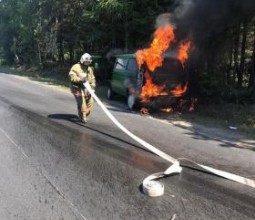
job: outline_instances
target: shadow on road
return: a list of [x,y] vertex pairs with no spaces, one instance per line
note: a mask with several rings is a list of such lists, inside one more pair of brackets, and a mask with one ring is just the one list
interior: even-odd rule
[[240,144],[234,142],[239,142],[237,141],[232,141],[224,140],[218,137],[216,136],[218,135],[209,134],[211,135],[206,135],[196,131],[192,131],[190,132],[186,132],[185,134],[190,136],[194,139],[201,140],[214,140],[220,142],[219,146],[224,147],[232,147],[241,149],[245,149],[253,151],[255,151],[255,147],[254,144],[249,144],[244,141]]
[[96,132],[101,134],[119,141],[126,144],[130,145],[134,147],[150,153],[152,153],[153,152],[149,151],[146,149],[132,143],[124,140],[120,138],[104,132],[94,128],[92,128],[83,123],[82,124],[78,117],[78,116],[71,114],[51,114],[47,116],[49,117],[47,118],[57,120],[63,120],[68,121],[85,128]]

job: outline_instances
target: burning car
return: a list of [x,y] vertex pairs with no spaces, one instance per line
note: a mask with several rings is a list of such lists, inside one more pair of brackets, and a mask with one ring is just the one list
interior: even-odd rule
[[134,54],[121,55],[117,56],[111,79],[107,91],[107,97],[112,98],[113,94],[116,93],[123,95],[127,97],[127,104],[130,109],[134,107],[136,103],[142,103],[142,106],[159,109],[172,107],[172,105],[176,104],[181,96],[187,91],[188,81],[188,75],[183,66],[188,58],[188,52],[191,46],[191,42],[188,40],[175,44],[175,30],[173,26],[169,25],[165,25],[156,29],[153,35],[153,39],[149,48],[139,50]]
[[181,62],[174,57],[165,55],[164,60],[161,66],[152,71],[150,71],[144,63],[139,69],[136,54],[117,55],[112,74],[108,84],[107,93],[107,98],[111,100],[116,93],[125,96],[127,99],[127,104],[130,109],[133,109],[138,103],[141,107],[156,108],[166,108],[175,104],[179,98],[184,94],[187,89],[188,76]]

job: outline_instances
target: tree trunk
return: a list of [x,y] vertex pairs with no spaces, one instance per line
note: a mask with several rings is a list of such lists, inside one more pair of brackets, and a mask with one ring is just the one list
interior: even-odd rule
[[117,47],[116,36],[116,31],[113,17],[114,17],[113,13],[111,13],[111,33],[112,31],[111,36],[112,34],[111,39],[111,46],[112,48],[116,48]]
[[14,58],[14,62],[17,66],[20,62],[19,57],[17,53],[17,38],[15,37],[13,37],[13,48]]
[[69,47],[70,61],[69,59],[70,63],[73,63],[74,59],[74,53],[73,44],[71,43],[69,43]]
[[[214,75],[216,71],[215,72],[216,68],[215,68],[217,57],[217,52],[214,46],[212,44],[212,46],[207,48],[206,56],[207,60],[206,59],[207,67],[206,72],[212,75]],[[212,35],[212,39],[215,39],[215,35]]]
[[61,36],[59,37],[58,46],[58,61],[59,63],[63,63],[64,61],[63,46],[63,41]]
[[42,66],[42,61],[41,50],[39,42],[37,42],[37,46],[38,52],[37,50],[38,54],[38,57],[39,65]]
[[[250,73],[249,86],[252,90],[252,100],[254,104],[255,100],[255,29],[254,32],[253,47],[253,53],[251,63]],[[255,24],[254,25],[255,27]]]
[[227,85],[231,85],[231,74],[233,59],[234,46],[233,42],[232,42],[229,54],[229,62],[228,67],[226,71],[226,81]]
[[233,75],[234,81],[235,83],[237,73],[239,68],[238,57],[239,50],[240,38],[240,24],[237,25],[239,26],[237,26],[235,35],[234,40],[234,58],[233,56],[234,66]]
[[238,87],[241,88],[243,83],[244,70],[245,62],[245,53],[247,37],[247,22],[244,22],[243,27],[242,40],[241,51],[240,66],[237,77],[238,77]]
[[127,53],[129,49],[129,36],[128,21],[128,9],[127,0],[123,0],[125,1],[124,4],[124,10],[125,16],[124,20],[125,32],[124,43],[125,53]]

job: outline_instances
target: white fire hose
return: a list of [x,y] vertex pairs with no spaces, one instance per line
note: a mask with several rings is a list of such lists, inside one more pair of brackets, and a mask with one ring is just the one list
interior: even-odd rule
[[[92,88],[88,82],[85,82],[84,85],[88,91],[96,101],[105,113],[117,127],[133,139],[146,148],[150,151],[156,154],[162,158],[168,161],[173,164],[167,169],[163,172],[156,173],[149,176],[143,180],[143,192],[148,195],[153,197],[160,196],[164,194],[164,185],[161,183],[155,180],[172,174],[181,173],[182,169],[180,162],[180,159],[176,159],[165,153],[143,140],[132,133],[123,126],[108,110],[97,96]],[[255,188],[255,180],[247,179],[247,178],[230,173],[220,170],[219,170],[190,161],[190,163],[191,162],[209,172],[230,180],[244,184]],[[184,159],[182,160],[190,160]]]

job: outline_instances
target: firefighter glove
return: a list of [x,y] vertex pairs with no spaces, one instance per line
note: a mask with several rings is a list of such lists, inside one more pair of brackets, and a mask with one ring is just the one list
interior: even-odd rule
[[80,78],[81,80],[81,82],[85,83],[87,80],[87,74],[86,73],[82,73]]

